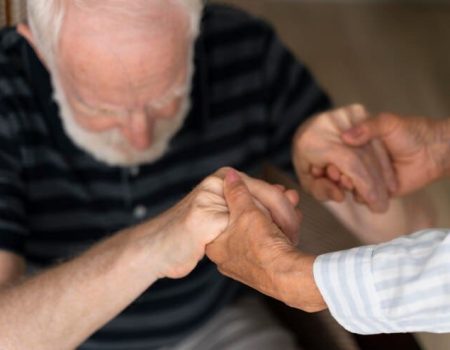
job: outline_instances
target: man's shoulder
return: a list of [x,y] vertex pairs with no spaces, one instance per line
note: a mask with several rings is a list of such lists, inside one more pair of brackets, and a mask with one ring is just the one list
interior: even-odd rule
[[23,58],[23,50],[26,46],[26,41],[17,31],[15,27],[7,27],[0,30],[0,127],[3,131],[3,135],[11,136],[15,133],[10,130],[17,130],[21,128],[24,120],[22,117],[28,115],[22,111],[30,111],[30,87],[25,77],[25,66]]
[[207,35],[230,31],[238,31],[242,33],[243,30],[250,31],[254,34],[266,35],[272,31],[271,26],[263,20],[243,10],[233,6],[214,4],[213,5],[209,5],[205,8],[203,25]]
[[15,27],[7,27],[0,29],[0,55],[1,63],[3,64],[14,61],[15,57],[17,57],[20,53],[20,48],[24,45],[25,40],[17,31]]
[[25,68],[23,57],[23,49],[27,46],[26,41],[17,31],[15,27],[7,27],[0,30],[0,90],[5,96],[5,88],[7,91],[6,95],[10,95],[14,93],[18,86],[17,84],[18,80],[17,79],[23,76]]

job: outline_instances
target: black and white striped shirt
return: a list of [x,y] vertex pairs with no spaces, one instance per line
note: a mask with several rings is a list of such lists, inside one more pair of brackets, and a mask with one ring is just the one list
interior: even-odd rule
[[[43,268],[74,256],[100,239],[162,212],[178,201],[204,178],[223,166],[232,166],[246,172],[255,173],[266,160],[290,172],[290,143],[297,126],[309,116],[328,107],[328,100],[307,71],[280,42],[267,24],[237,10],[220,6],[207,6],[202,25],[202,34],[196,46],[196,73],[194,78],[193,105],[184,127],[174,138],[167,154],[157,162],[137,168],[110,167],[97,161],[74,145],[63,131],[47,73],[26,41],[12,28],[1,30],[0,36],[0,248],[21,254],[32,267]],[[238,285],[218,273],[214,265],[204,259],[190,276],[181,280],[161,280],[154,285],[120,315],[86,342],[81,349],[151,349],[169,345],[183,337],[208,319],[237,295]]]

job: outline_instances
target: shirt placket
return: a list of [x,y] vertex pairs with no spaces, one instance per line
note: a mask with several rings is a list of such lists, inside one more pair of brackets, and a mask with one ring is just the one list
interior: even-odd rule
[[139,176],[140,172],[140,168],[136,166],[135,167],[125,168],[122,171],[122,182],[124,202],[126,209],[130,214],[130,224],[136,224],[140,222],[147,217],[148,209],[143,203],[140,203],[134,195],[133,187],[137,180]]

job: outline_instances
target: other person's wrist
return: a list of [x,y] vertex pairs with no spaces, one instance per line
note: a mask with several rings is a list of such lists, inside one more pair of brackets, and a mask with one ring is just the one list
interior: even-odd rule
[[438,167],[438,172],[437,177],[440,178],[450,176],[450,118],[446,118],[444,119],[436,120],[432,122],[433,133],[433,145],[430,150],[433,156]]
[[314,280],[313,267],[316,256],[306,254],[296,249],[282,256],[277,262],[277,266],[275,278],[276,282],[279,287],[280,299],[289,306],[297,308],[307,312],[316,312],[321,311],[327,308],[324,300]]

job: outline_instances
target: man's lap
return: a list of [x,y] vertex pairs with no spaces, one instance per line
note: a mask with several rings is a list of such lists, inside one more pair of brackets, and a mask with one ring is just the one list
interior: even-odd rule
[[255,297],[247,296],[240,299],[235,303],[226,308],[220,312],[206,324],[170,350],[247,350],[251,349],[266,350],[280,349],[287,350],[299,350],[300,348],[295,344],[295,340],[293,336],[279,324],[269,312],[261,301]]

